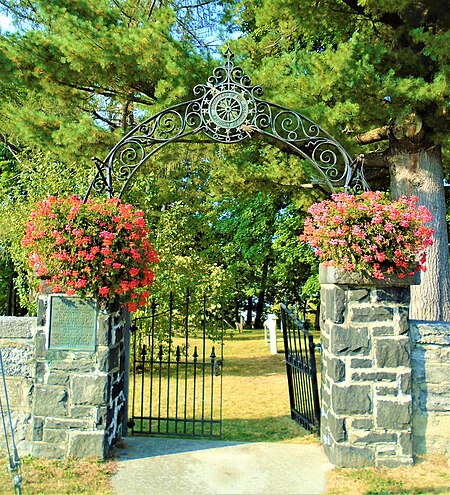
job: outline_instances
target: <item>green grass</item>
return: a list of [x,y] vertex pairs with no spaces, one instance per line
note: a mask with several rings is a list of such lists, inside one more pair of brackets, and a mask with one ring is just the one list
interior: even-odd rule
[[392,469],[386,468],[338,469],[333,470],[329,476],[329,482],[327,488],[327,495],[439,495],[450,494],[450,461],[446,455],[428,455],[413,466],[401,467]]
[[[107,495],[111,494],[110,476],[115,472],[116,466],[115,461],[101,462],[95,459],[79,460],[70,459],[62,460],[33,459],[26,456],[22,461],[21,469],[23,478],[22,489],[24,495],[76,495],[80,494],[99,495]],[[0,495],[11,495],[15,492],[11,476],[8,470],[6,457],[1,460],[0,479]]]

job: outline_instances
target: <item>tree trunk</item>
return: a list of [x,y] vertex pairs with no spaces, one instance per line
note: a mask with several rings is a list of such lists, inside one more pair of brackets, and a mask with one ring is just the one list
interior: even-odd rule
[[389,158],[391,177],[391,192],[393,197],[404,195],[416,195],[419,199],[419,204],[424,204],[430,211],[434,218],[431,225],[435,232],[433,238],[434,244],[427,248],[426,272],[421,274],[421,282],[419,286],[412,286],[410,318],[421,320],[450,321],[450,281],[448,235],[446,218],[441,151],[437,146],[430,149],[417,151],[397,150],[391,151]]
[[262,319],[263,309],[264,311],[265,296],[267,284],[267,280],[269,268],[270,257],[266,256],[263,263],[261,283],[260,290],[258,294],[258,301],[256,307],[255,324],[255,328],[259,329],[263,327]]
[[250,329],[251,327],[252,329],[252,324],[253,304],[253,296],[248,296],[247,301],[247,310],[246,327]]

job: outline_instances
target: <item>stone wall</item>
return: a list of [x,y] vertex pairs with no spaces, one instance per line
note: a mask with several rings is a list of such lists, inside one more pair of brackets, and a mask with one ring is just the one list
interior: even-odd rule
[[[94,347],[92,351],[60,350],[49,348],[48,341],[49,298],[55,295],[40,296],[38,318],[0,318],[0,334],[9,390],[14,418],[18,417],[16,428],[16,439],[20,455],[29,454],[37,457],[58,458],[73,456],[80,458],[94,456],[105,458],[113,444],[121,435],[125,413],[126,395],[124,391],[125,375],[125,360],[126,316],[120,309],[98,312]],[[7,334],[21,334],[21,339],[11,340]]]
[[[27,440],[30,436],[32,421],[33,387],[33,377],[34,341],[36,330],[36,318],[20,317],[0,317],[0,347],[2,351],[3,365],[6,377],[8,395],[16,441],[21,452],[25,454],[30,453]],[[3,428],[0,428],[0,447],[4,449],[5,443]],[[0,395],[4,405],[5,399],[2,385]]]
[[412,366],[413,424],[413,445],[415,453],[420,454],[434,452],[441,452],[450,455],[450,323],[412,321],[410,334],[412,351]]
[[321,333],[323,353],[322,382],[322,418],[321,435],[325,450],[331,462],[340,467],[391,466],[413,463],[411,412],[412,408],[410,344],[408,334],[409,287],[405,279],[390,282],[361,279],[355,274],[321,266],[320,274],[321,288]]

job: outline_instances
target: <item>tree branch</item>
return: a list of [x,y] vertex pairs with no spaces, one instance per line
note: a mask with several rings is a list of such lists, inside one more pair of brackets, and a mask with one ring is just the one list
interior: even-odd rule
[[379,128],[373,129],[362,134],[356,136],[355,139],[358,144],[363,145],[370,144],[381,141],[389,139],[391,130],[391,128],[388,124]]
[[340,0],[347,6],[358,14],[363,16],[375,22],[379,22],[383,24],[388,25],[395,29],[403,25],[404,23],[400,16],[396,13],[387,12],[382,14],[379,18],[375,18],[368,14],[364,8],[359,4],[357,0]]

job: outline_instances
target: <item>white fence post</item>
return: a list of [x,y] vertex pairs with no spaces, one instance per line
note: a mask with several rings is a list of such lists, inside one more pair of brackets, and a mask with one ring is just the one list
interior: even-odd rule
[[266,328],[268,328],[269,332],[270,346],[270,350],[272,354],[277,354],[277,347],[276,324],[276,320],[278,319],[276,315],[274,314],[268,314],[267,319],[264,323],[265,337],[265,342],[267,342],[266,333]]

